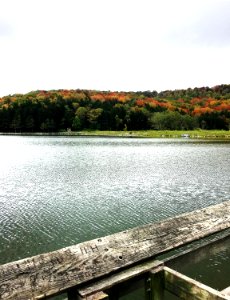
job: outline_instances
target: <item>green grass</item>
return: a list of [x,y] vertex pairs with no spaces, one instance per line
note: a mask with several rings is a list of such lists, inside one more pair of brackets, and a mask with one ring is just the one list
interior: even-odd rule
[[73,131],[56,132],[50,133],[46,133],[42,132],[36,133],[32,132],[28,133],[0,133],[0,135],[18,135],[39,136],[94,136],[117,137],[129,137],[152,138],[183,138],[182,135],[184,134],[188,134],[190,138],[195,139],[205,139],[226,140],[230,140],[230,131],[218,130],[201,130],[196,130],[187,131],[161,130],[150,130],[128,131],[105,131],[95,130]]
[[230,131],[218,130],[200,130],[182,131],[158,130],[124,131],[101,131],[97,130],[93,131],[94,130],[90,131],[86,130],[88,131],[82,131],[77,133],[81,135],[103,136],[125,137],[133,137],[154,138],[182,138],[183,133],[184,134],[188,134],[190,138],[201,139],[226,139],[230,140]]

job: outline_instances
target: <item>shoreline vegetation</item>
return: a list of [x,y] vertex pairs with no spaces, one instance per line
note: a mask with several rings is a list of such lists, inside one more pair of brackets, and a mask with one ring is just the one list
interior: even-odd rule
[[[27,133],[36,132],[45,134],[50,132],[64,134],[61,132],[67,132],[67,135],[72,135],[89,134],[84,132],[89,131],[90,135],[123,136],[132,136],[134,135],[148,137],[171,136],[170,131],[193,131],[190,135],[200,136],[201,132],[193,133],[198,129],[211,131],[206,135],[212,137],[211,130],[230,130],[230,84],[223,84],[212,88],[206,87],[182,90],[166,91],[159,92],[155,91],[119,92],[87,90],[69,90],[33,91],[26,94],[17,94],[5,96],[0,99],[0,132],[22,132]],[[178,134],[174,133],[173,136]]]
[[84,137],[113,137],[136,138],[186,138],[197,139],[226,140],[230,140],[230,131],[220,130],[203,130],[197,129],[199,130],[192,130],[188,131],[182,130],[148,130],[126,131],[110,131],[92,130],[74,131],[68,130],[70,131],[52,132],[0,132],[0,135],[9,136],[49,136]]

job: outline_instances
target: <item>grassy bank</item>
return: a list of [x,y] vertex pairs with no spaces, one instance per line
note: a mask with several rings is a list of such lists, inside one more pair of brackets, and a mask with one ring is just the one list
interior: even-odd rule
[[130,137],[151,138],[182,138],[185,136],[196,139],[219,139],[230,140],[230,131],[218,130],[201,130],[185,131],[155,130],[131,131],[112,131],[86,130],[84,131],[76,131],[46,133],[42,132],[36,133],[0,133],[0,135],[16,135],[39,136],[94,136],[117,137]]
[[102,136],[129,137],[135,137],[156,138],[181,138],[185,136],[187,136],[191,138],[200,139],[229,139],[230,141],[230,131],[218,130],[202,130],[184,131],[156,130],[133,131],[99,131],[95,130],[97,131],[85,131],[79,132],[79,134],[84,135]]

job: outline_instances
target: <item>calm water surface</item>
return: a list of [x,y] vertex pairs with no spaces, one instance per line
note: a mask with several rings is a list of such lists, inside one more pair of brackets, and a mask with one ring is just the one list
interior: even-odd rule
[[230,199],[230,143],[224,142],[213,142],[178,139],[143,139],[68,137],[24,137],[0,136],[0,264],[40,253],[49,251],[151,222],[160,220],[179,214],[222,202]]

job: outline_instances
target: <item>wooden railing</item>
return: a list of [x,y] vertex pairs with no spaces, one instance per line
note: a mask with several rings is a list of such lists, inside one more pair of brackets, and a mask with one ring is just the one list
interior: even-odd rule
[[163,293],[165,289],[184,299],[199,299],[229,299],[228,296],[178,273],[167,266],[167,260],[163,261],[155,260],[156,256],[185,245],[230,228],[230,200],[220,204],[185,214],[156,223],[146,225],[82,243],[56,251],[28,258],[0,266],[0,299],[8,300],[13,299],[17,300],[30,299],[44,299],[50,296],[57,295],[66,292],[69,300],[80,299],[117,299],[116,290],[122,283],[132,281],[140,277],[145,279],[145,299],[163,299]]

